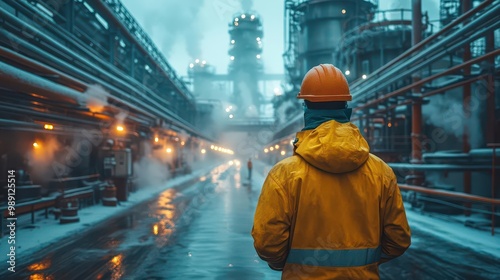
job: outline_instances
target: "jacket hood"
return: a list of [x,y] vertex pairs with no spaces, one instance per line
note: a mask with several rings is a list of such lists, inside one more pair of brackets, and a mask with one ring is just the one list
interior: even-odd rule
[[323,123],[313,130],[306,130],[297,133],[297,137],[295,145],[295,153],[299,155],[310,164],[324,171],[331,173],[344,173],[352,171],[363,165],[369,156],[369,146],[357,127],[351,123],[340,123],[334,120]]

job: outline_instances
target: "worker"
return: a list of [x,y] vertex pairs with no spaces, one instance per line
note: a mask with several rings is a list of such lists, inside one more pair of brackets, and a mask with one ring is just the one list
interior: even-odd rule
[[247,163],[248,173],[248,180],[251,180],[252,175],[252,171],[253,165],[251,159],[250,157]]
[[305,100],[304,115],[304,129],[295,135],[293,155],[277,163],[269,172],[264,182],[256,209],[252,231],[254,246],[260,258],[267,262],[271,269],[282,271],[282,279],[379,279],[378,266],[403,254],[410,245],[410,230],[394,172],[384,161],[369,152],[369,146],[357,127],[349,121],[353,109],[347,107],[347,101],[352,100],[348,84],[341,71],[331,64],[321,64],[306,73],[297,98]]

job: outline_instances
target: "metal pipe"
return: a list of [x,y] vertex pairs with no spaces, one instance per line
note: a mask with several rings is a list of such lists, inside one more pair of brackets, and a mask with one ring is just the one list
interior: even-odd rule
[[[390,84],[400,80],[404,77],[411,75],[415,72],[415,69],[419,69],[429,64],[429,62],[435,61],[442,57],[443,57],[443,51],[437,52],[436,51],[434,55],[425,57],[420,63],[415,65],[411,65],[410,64],[411,68],[407,67],[408,70],[402,70],[406,68],[399,66],[395,67],[399,71],[394,72],[385,79],[380,79],[379,84],[374,85],[374,87],[369,87],[370,91],[363,90],[363,92],[368,92],[362,96],[357,95],[355,91],[351,87],[351,92],[356,99],[362,99],[360,98],[369,99],[366,95],[371,93],[376,92],[381,89],[390,85]],[[466,43],[481,37],[480,34],[484,31],[479,31],[473,36],[468,35],[460,38],[460,40],[452,41],[453,45],[447,46],[446,52],[453,52],[461,46]],[[500,22],[495,22],[485,28],[492,31],[500,27]],[[409,64],[405,62],[401,64]]]
[[358,106],[355,110],[356,111],[369,106],[374,105],[384,100],[395,96],[408,91],[415,87],[417,87],[438,78],[457,71],[461,69],[466,66],[477,63],[481,61],[500,54],[500,49],[496,49],[496,50],[463,63],[455,66],[437,74],[422,79],[417,82],[385,95],[377,99],[362,105]]
[[453,83],[453,84],[438,88],[438,89],[427,92],[421,96],[423,97],[423,98],[432,96],[438,94],[443,93],[452,89],[468,84],[470,84],[477,81],[482,79],[488,76],[489,75],[483,74],[485,75],[480,75],[457,83]]
[[35,75],[21,70],[10,65],[0,61],[0,84],[4,87],[24,92],[29,92],[33,95],[42,95],[42,94],[54,99],[67,102],[76,105],[81,105],[83,95],[77,91],[58,84]]
[[[455,26],[461,23],[472,15],[488,6],[493,0],[486,0],[474,8],[451,23],[447,25],[441,30],[420,42],[420,43],[387,64],[373,72],[370,77],[381,75],[378,79],[370,79],[353,83],[350,87],[355,99],[359,100],[365,97],[356,94],[356,88],[362,84],[363,88],[371,88],[370,92],[376,92],[379,88],[386,87],[388,83],[401,79],[401,76],[411,72],[414,70],[402,71],[405,67],[414,63],[419,60],[423,60],[422,64],[428,63],[434,60],[440,56],[442,52],[452,51],[460,47],[463,43],[457,44],[454,40],[457,38],[464,42],[474,40],[476,36],[464,36],[463,34],[472,30],[478,34],[482,32],[482,28],[477,28],[477,22],[481,22],[487,19],[492,19],[495,23],[497,14],[500,5],[492,5],[490,10],[481,15],[470,24],[457,30],[453,33],[443,39],[438,38],[443,36],[443,34],[449,30],[454,30]],[[391,66],[397,63],[402,59],[408,57],[417,50],[421,48],[430,42],[434,42],[439,41],[438,43],[424,50],[407,61],[399,64],[390,71],[384,71]],[[282,126],[279,130],[281,134],[289,127],[301,120],[300,113],[290,121]],[[488,25],[488,29],[492,29],[496,28],[496,24]],[[353,110],[358,111],[358,108],[367,107],[367,106],[360,105]],[[438,54],[431,58],[428,57],[439,50]],[[391,79],[387,82],[381,83],[385,79]]]
[[[447,164],[423,164],[401,163],[387,163],[393,170],[410,171],[414,170],[421,171],[462,171],[466,170],[475,171],[487,171],[491,170],[491,165],[469,165]],[[500,166],[496,166],[496,170],[500,170]]]
[[[44,56],[49,60],[58,64],[67,69],[70,69],[78,75],[96,83],[104,86],[114,92],[119,94],[119,96],[109,96],[117,102],[121,103],[132,109],[137,107],[138,104],[142,107],[140,112],[154,118],[155,114],[152,114],[148,111],[154,111],[157,117],[163,117],[163,113],[177,121],[175,125],[200,137],[210,140],[208,137],[200,135],[196,130],[186,123],[182,121],[166,108],[159,106],[158,102],[150,100],[149,96],[142,96],[148,104],[143,101],[133,97],[112,85],[81,70],[76,68],[69,64],[39,49],[35,49],[32,45],[17,37],[9,33],[4,30],[0,30],[0,35],[4,35],[11,40],[15,41],[18,45],[18,47],[24,47]],[[105,72],[102,72],[108,77],[122,84],[130,89],[130,85],[125,84],[124,82],[116,79]],[[137,104],[132,104],[124,99],[127,97]],[[85,64],[90,62],[83,60]],[[157,107],[159,111],[152,108]]]
[[413,101],[412,106],[412,131],[411,136],[412,142],[411,163],[422,163],[422,146],[421,142],[422,118],[422,103],[420,99]]
[[[469,127],[470,112],[471,92],[471,84],[464,84],[462,100],[463,104],[463,109],[464,117],[465,121],[463,122],[462,149],[463,153],[468,153],[470,151],[469,132],[470,134]],[[471,171],[464,171],[463,177],[464,185],[464,192],[470,194],[472,190],[471,177]],[[463,61],[469,61],[471,57],[470,43],[466,43],[463,47]],[[471,0],[461,0],[462,14],[464,14],[469,11],[472,7]],[[471,68],[469,64],[463,68],[463,76],[466,77],[470,76],[471,72]],[[466,207],[465,215],[470,217],[470,209],[472,205],[469,203],[465,203],[465,209]],[[468,23],[470,19],[465,19],[464,24]]]
[[[130,95],[124,94],[122,90],[119,90],[105,82],[78,69],[67,63],[66,63],[43,51],[35,48],[24,40],[14,35],[9,33],[5,30],[0,30],[0,34],[5,35],[9,42],[11,43],[15,42],[18,48],[22,46],[29,49],[34,53],[43,54],[47,57],[49,57],[48,61],[52,62],[57,61],[57,65],[63,65],[65,69],[70,69],[89,80],[96,82],[102,85],[107,85],[107,87],[118,93],[119,92],[123,95],[115,100],[124,103],[123,97],[130,97]],[[39,30],[32,26],[27,26],[19,19],[13,16],[9,13],[0,8],[0,15],[9,20],[24,28],[29,34],[36,34],[44,41],[63,52],[67,53],[71,56],[76,58],[79,62],[87,66],[91,69],[95,69],[96,65],[85,59],[83,59],[78,55],[75,54],[65,46],[49,37]],[[192,126],[174,114],[164,107],[158,105],[166,101],[161,98],[154,92],[144,87],[144,85],[139,84],[148,94],[141,97],[150,103],[147,107],[157,107],[162,111],[167,110],[166,115],[176,120],[178,125],[183,129],[193,132],[197,131]],[[109,79],[117,83],[122,89],[129,90],[137,81],[132,79],[132,85],[123,81],[123,80],[131,82],[131,77],[127,76],[113,68],[109,68],[108,64],[101,61],[101,59],[91,53],[86,53],[110,71],[105,71],[101,69],[100,73],[104,74]],[[108,72],[113,72],[119,76],[119,78],[113,76]],[[148,109],[144,109],[143,113],[149,114]],[[192,133],[207,139],[207,137],[202,136],[197,133]],[[143,103],[137,99],[132,97],[136,102]],[[135,108],[135,106],[126,105],[130,108]],[[79,50],[85,51],[83,48]],[[156,100],[148,100],[153,98]],[[157,117],[162,117],[161,114]]]
[[442,190],[432,189],[424,187],[417,186],[405,184],[398,184],[399,188],[403,190],[412,191],[432,195],[438,196],[449,197],[459,199],[466,201],[481,203],[496,205],[500,205],[500,199],[494,199],[485,197],[462,193]]
[[[142,44],[138,41],[136,37],[132,35],[127,27],[117,18],[115,13],[102,1],[91,0],[92,3],[97,6],[97,7],[101,13],[102,11],[106,18],[109,18],[114,24],[116,26],[136,45],[141,52],[149,58],[151,62],[157,66],[169,79],[171,83],[184,98],[191,101],[194,99],[190,94],[187,88],[182,88],[178,85],[179,82],[173,81],[171,75],[175,75],[175,72],[171,67],[165,60],[164,62],[171,73],[166,72],[162,65],[155,59],[151,57],[150,52],[147,51]],[[179,79],[175,76],[174,79],[176,80]]]
[[[405,77],[409,76],[414,74],[415,69],[419,69],[427,65],[431,62],[443,57],[443,52],[438,52],[432,56],[427,57],[418,64],[406,68],[407,70],[403,67],[399,67],[399,65],[396,67],[398,71],[393,73],[384,80],[383,79],[379,81],[380,83],[375,85],[369,91],[363,90],[367,93],[362,96],[357,95],[352,89],[351,92],[354,96],[358,96],[357,100],[358,99],[368,99],[368,94],[374,95],[373,93],[379,90],[389,86],[393,83],[398,81]],[[460,39],[462,40],[452,42],[455,45],[448,47],[447,52],[451,52],[457,49],[466,42],[472,40],[470,35],[467,36]],[[500,22],[497,22],[487,27],[487,29],[492,30],[496,29],[500,26]],[[475,39],[480,38],[479,32],[475,34],[477,35],[471,36]]]
[[[413,97],[417,97],[412,104],[412,131],[411,136],[412,142],[411,163],[422,163],[422,146],[420,141],[421,137],[422,125],[422,106],[421,97],[420,86],[412,88]],[[414,46],[421,42],[422,34],[422,11],[421,0],[412,0],[412,45]],[[416,72],[412,77],[413,84],[417,83],[420,79],[420,73]],[[418,184],[422,182],[417,182]]]
[[[491,129],[485,129],[486,133],[486,143],[493,143],[497,142],[497,129],[495,129],[496,124],[495,107],[496,102],[495,97],[495,82],[494,78],[496,73],[494,72],[495,66],[495,57],[491,57],[487,62],[486,66],[486,70],[488,74],[486,81],[487,81],[486,89],[487,93],[486,104],[486,108],[487,112],[486,117],[486,127]],[[495,36],[493,30],[486,35],[485,49],[486,53],[495,49]]]
[[[370,93],[375,92],[400,78],[399,73],[403,72],[402,70],[418,61],[422,61],[426,62],[433,61],[428,57],[435,53],[448,53],[461,46],[456,44],[456,40],[463,39],[466,41],[471,41],[477,38],[469,33],[476,34],[483,34],[498,24],[496,16],[500,11],[500,5],[490,7],[488,11],[481,15],[476,19],[462,28],[458,29],[452,34],[440,40],[436,43],[419,53],[413,56],[406,61],[399,64],[390,70],[381,73],[381,75],[375,79],[364,80],[363,87],[372,89],[365,94],[353,96],[357,99],[366,98],[366,95]],[[355,93],[357,87],[361,87],[361,83],[354,83],[351,87],[351,92]]]
[[[383,73],[392,66],[398,63],[403,59],[412,56],[410,55],[419,50],[424,46],[430,42],[436,41],[438,38],[443,36],[447,31],[452,30],[456,26],[460,24],[467,19],[468,19],[474,14],[478,12],[488,6],[488,5],[495,0],[485,0],[480,4],[473,9],[462,15],[449,24],[444,27],[440,30],[432,35],[428,37],[411,48],[372,73],[370,76],[373,77]],[[357,86],[357,84],[364,81],[359,82],[354,84],[353,87]]]
[[421,0],[412,0],[412,47],[415,47],[417,44],[421,42],[422,38],[422,7]]
[[[487,144],[487,146],[492,148],[492,170],[491,187],[491,191],[492,199],[495,199],[495,186],[496,160],[495,162],[496,156],[496,147],[500,147],[500,143],[489,143],[491,144]],[[491,210],[492,214],[491,219],[491,230],[492,236],[494,235],[495,231],[494,232],[495,226],[495,214],[494,216],[495,210],[495,205],[492,204]]]
[[60,83],[75,90],[82,92],[86,90],[89,85],[78,79],[71,77],[66,74],[55,69],[49,66],[43,65],[37,61],[27,57],[23,56],[4,47],[0,46],[0,56],[9,59],[25,66],[38,72],[43,73],[49,75],[53,75],[57,76]]
[[[422,94],[422,98],[424,98],[432,96],[438,94],[440,94],[447,91],[464,85],[464,84],[476,82],[476,81],[489,76],[491,74],[484,74],[467,80],[451,84],[429,92]],[[406,99],[406,100],[379,110],[375,110],[374,112],[367,114],[366,113],[357,117],[351,118],[351,121],[355,121],[360,120],[361,117],[364,117],[379,114],[395,108],[411,104],[414,101],[411,99]]]

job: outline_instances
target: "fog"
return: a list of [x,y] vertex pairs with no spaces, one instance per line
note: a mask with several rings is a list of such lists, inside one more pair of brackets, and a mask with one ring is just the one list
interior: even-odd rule
[[263,21],[264,36],[263,49],[263,58],[265,71],[271,73],[283,73],[283,15],[284,1],[248,0],[241,1],[235,0],[192,0],[188,1],[170,0],[145,0],[141,1],[129,0],[122,0],[122,2],[159,48],[164,54],[168,61],[180,75],[186,76],[188,65],[197,58],[202,59],[215,66],[217,73],[226,73],[229,62],[228,50],[229,44],[228,24],[231,20],[233,15],[242,11],[253,10],[260,14]]

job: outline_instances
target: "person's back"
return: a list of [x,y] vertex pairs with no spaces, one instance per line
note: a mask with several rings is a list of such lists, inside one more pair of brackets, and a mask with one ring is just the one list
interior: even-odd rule
[[248,173],[248,179],[250,180],[252,176],[252,171],[253,165],[251,159],[249,159],[247,163]]
[[410,244],[410,233],[395,176],[390,167],[377,157],[369,153],[369,146],[355,125],[349,123],[351,109],[321,110],[306,110],[305,119],[306,128],[297,134],[294,155],[276,164],[269,173],[263,187],[256,211],[252,233],[255,241],[254,245],[260,257],[268,262],[271,268],[279,270],[283,269],[283,279],[378,279],[378,265],[402,254]]

